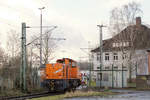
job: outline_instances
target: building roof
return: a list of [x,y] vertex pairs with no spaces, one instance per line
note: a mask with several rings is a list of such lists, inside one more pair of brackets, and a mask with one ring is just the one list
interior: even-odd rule
[[[145,49],[150,48],[150,28],[146,27],[148,26],[143,25],[139,22],[135,22],[137,23],[134,25],[132,25],[128,26],[124,29],[118,34],[109,39],[105,40],[103,40],[103,51],[107,52],[108,51],[119,51],[123,49],[124,50],[128,50],[132,48],[133,49]],[[94,49],[90,52],[98,52],[100,51],[99,47]],[[113,46],[113,43],[122,43],[122,46]],[[123,43],[125,43],[127,42],[130,44],[127,46],[123,46]],[[119,45],[121,44],[116,44]]]

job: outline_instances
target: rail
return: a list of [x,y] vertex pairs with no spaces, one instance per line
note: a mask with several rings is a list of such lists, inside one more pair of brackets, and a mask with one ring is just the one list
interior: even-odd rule
[[63,94],[65,92],[45,92],[41,93],[38,93],[34,94],[36,93],[22,96],[18,96],[4,97],[0,97],[0,100],[23,100],[35,98],[43,97],[50,96]]

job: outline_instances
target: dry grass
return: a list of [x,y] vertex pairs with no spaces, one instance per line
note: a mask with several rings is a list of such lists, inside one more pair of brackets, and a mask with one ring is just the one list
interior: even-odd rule
[[76,91],[74,92],[67,92],[66,94],[62,95],[52,96],[39,98],[33,99],[31,100],[61,100],[65,98],[81,97],[85,97],[96,96],[104,96],[102,97],[112,95],[117,94],[110,91],[101,92],[89,91],[85,92],[81,91]]
[[[54,96],[44,97],[31,99],[32,100],[60,100],[64,99],[64,95],[56,95],[58,96]],[[30,100],[30,99],[29,99],[29,100]]]
[[101,92],[89,91],[87,92],[77,91],[75,92],[70,92],[65,94],[64,96],[65,98],[78,97],[85,97],[89,96],[87,97],[92,96],[104,96],[113,95],[117,93],[113,93],[109,91],[105,92]]
[[0,97],[4,97],[13,96],[17,96],[26,95],[19,90],[6,90],[0,93]]
[[20,90],[15,89],[5,90],[0,92],[0,97],[4,97],[15,96],[21,96],[26,95],[32,93],[39,93],[43,91],[44,91],[44,90],[40,88],[35,88],[37,89],[32,89],[32,91],[24,92],[23,92]]

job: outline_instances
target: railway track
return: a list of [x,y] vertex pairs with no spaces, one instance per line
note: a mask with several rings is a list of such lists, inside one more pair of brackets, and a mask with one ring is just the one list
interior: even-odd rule
[[65,92],[56,92],[58,93],[51,92],[53,93],[48,92],[44,92],[42,93],[30,94],[28,95],[20,96],[6,97],[2,97],[4,98],[0,97],[0,100],[23,100],[35,98],[43,97],[50,96],[63,94]]

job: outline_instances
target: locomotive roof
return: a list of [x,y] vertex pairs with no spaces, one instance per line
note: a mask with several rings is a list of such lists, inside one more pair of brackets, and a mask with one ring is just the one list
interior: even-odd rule
[[65,59],[68,59],[69,61],[76,62],[76,61],[69,58],[64,58],[56,60],[59,61],[65,61]]

